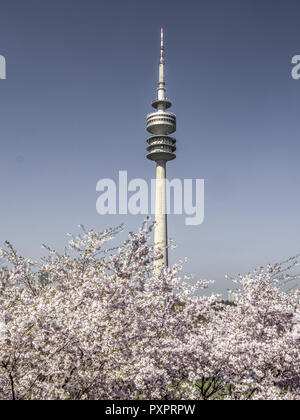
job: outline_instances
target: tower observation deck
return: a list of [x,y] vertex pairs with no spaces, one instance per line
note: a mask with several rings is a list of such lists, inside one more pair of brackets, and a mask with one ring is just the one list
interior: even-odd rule
[[162,251],[163,257],[155,263],[155,268],[160,268],[168,265],[168,250],[167,225],[166,202],[166,162],[176,158],[175,152],[176,148],[176,139],[169,135],[176,131],[176,115],[167,110],[173,105],[166,97],[165,79],[164,70],[164,33],[162,27],[161,32],[161,42],[160,53],[158,91],[157,99],[152,102],[152,107],[157,110],[147,115],[147,131],[152,134],[147,140],[148,145],[147,150],[147,158],[156,162],[156,170],[155,221],[154,246]]

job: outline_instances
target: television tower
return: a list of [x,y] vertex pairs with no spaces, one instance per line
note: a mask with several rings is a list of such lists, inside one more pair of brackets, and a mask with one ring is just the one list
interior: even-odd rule
[[176,131],[176,115],[167,110],[173,105],[166,97],[166,93],[164,71],[164,35],[163,28],[161,28],[161,40],[159,70],[158,95],[157,99],[152,102],[152,106],[156,111],[147,115],[147,131],[154,135],[147,139],[148,146],[147,149],[148,153],[147,158],[156,162],[156,184],[155,207],[155,220],[154,243],[154,247],[162,251],[163,257],[155,262],[155,269],[159,269],[163,266],[168,267],[168,246],[167,223],[166,200],[166,165],[167,161],[175,159],[176,141],[174,137],[168,136]]

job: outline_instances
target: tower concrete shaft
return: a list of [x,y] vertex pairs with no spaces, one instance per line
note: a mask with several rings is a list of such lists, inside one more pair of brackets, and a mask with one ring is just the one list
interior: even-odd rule
[[167,161],[175,159],[176,142],[175,138],[170,136],[176,129],[176,115],[167,111],[173,104],[166,98],[165,77],[164,72],[165,68],[164,55],[164,46],[163,29],[161,29],[161,41],[157,100],[153,101],[152,105],[157,111],[147,115],[147,131],[154,135],[147,139],[148,144],[147,151],[148,151],[147,158],[156,162],[156,170],[155,221],[154,244],[155,248],[162,251],[163,257],[155,263],[155,270],[159,269],[163,266],[168,266],[168,246],[167,223],[166,198],[166,165]]
[[166,160],[156,161],[156,183],[155,206],[155,220],[154,243],[156,248],[160,248],[162,252],[163,257],[155,263],[156,268],[159,268],[161,266],[168,266],[168,247],[167,223],[166,200]]

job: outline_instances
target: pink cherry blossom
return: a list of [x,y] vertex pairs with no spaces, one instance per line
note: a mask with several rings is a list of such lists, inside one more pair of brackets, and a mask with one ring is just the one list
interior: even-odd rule
[[180,264],[155,274],[152,269],[153,261],[160,257],[149,244],[153,225],[146,222],[136,234],[132,233],[124,244],[116,248],[109,248],[109,243],[122,228],[109,229],[101,233],[83,230],[81,235],[71,236],[68,250],[61,254],[47,246],[48,256],[38,263],[19,256],[13,247],[7,241],[5,249],[0,250],[0,257],[7,262],[0,267],[0,398],[21,400],[108,399],[237,399],[300,399],[300,320],[299,289],[287,290],[284,285],[286,281],[285,268],[291,269],[295,261],[291,260],[282,265],[275,265],[235,279],[237,287],[232,293],[234,304],[225,304],[218,295],[203,296],[202,289],[210,286],[208,281],[200,281],[195,284],[187,277],[180,277]]

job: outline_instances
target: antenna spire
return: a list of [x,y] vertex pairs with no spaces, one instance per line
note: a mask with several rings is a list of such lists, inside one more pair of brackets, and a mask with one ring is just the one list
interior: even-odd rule
[[160,64],[164,64],[164,31],[162,27],[161,30],[161,39],[160,56]]
[[161,40],[160,53],[159,72],[158,94],[158,100],[165,100],[165,93],[166,91],[165,86],[164,67],[164,32],[162,27],[161,30]]

